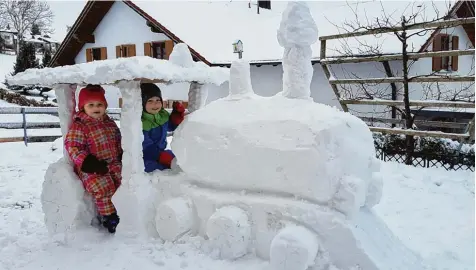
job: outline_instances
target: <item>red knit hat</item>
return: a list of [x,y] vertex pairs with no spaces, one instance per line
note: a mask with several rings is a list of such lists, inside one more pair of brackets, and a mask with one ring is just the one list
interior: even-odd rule
[[79,92],[78,109],[82,110],[87,103],[93,101],[100,101],[104,103],[106,107],[106,109],[108,105],[105,96],[105,90],[99,85],[93,85],[89,84]]

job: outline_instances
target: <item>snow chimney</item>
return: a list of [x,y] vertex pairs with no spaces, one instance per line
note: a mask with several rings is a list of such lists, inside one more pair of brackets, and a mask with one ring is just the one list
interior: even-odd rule
[[182,67],[192,67],[194,64],[194,60],[193,62],[192,56],[188,47],[185,43],[179,43],[174,46],[174,47],[169,57],[169,61],[173,63]]
[[230,89],[229,98],[236,99],[244,98],[253,96],[254,94],[252,87],[250,75],[250,66],[248,61],[240,59],[241,60],[236,60],[232,62],[230,70],[229,91]]
[[306,2],[289,2],[286,9],[283,13],[281,22],[277,34],[279,44],[284,47],[283,62],[283,96],[290,98],[305,99],[310,99],[310,85],[312,80],[313,70],[311,62],[312,51],[310,46],[317,41],[318,35],[317,27],[313,19],[308,6]]

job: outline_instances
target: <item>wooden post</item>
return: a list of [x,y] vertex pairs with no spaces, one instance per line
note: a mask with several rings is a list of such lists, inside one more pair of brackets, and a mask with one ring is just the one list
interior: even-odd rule
[[28,146],[27,128],[26,121],[25,108],[22,107],[21,110],[23,121],[22,125],[24,133],[24,140],[25,146]]
[[[383,61],[382,63],[384,67],[387,77],[394,77],[390,65],[388,61]],[[392,100],[396,100],[397,98],[397,88],[394,82],[390,83],[392,91],[391,97],[392,95]],[[396,107],[394,106],[392,106],[391,110],[391,117],[392,119],[396,119]],[[397,125],[393,124],[392,123],[392,127],[394,127]]]
[[378,28],[362,31],[358,31],[339,34],[334,35],[322,36],[318,39],[323,40],[327,40],[344,38],[362,36],[369,35],[373,35],[385,33],[392,33],[397,31],[408,30],[426,29],[433,28],[448,28],[468,24],[475,24],[475,17],[470,18],[462,18],[446,20],[442,20],[431,22],[424,22],[406,25],[405,26],[385,27]]
[[[348,112],[348,107],[347,105],[340,102],[341,97],[338,89],[336,85],[331,83],[330,85],[334,92],[342,107],[343,111]],[[326,55],[326,40],[321,40],[320,55],[320,60],[325,59]],[[331,75],[327,65],[326,63],[321,62],[321,65],[326,76],[329,82],[330,82]]]

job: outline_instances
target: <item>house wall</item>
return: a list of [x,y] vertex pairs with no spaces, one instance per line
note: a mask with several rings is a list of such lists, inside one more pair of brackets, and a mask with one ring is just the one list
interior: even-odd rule
[[[282,65],[273,66],[271,65],[264,65],[260,67],[251,66],[250,72],[253,89],[258,94],[262,96],[271,96],[276,94],[282,90],[282,76],[283,72]],[[385,77],[385,71],[382,64],[372,62],[368,63],[332,65],[331,70],[335,78],[352,78],[361,77],[365,78],[374,77]],[[311,84],[311,96],[315,102],[329,105],[342,109],[324,73],[322,66],[318,63],[313,65],[313,78]],[[349,105],[349,110],[356,115],[370,117],[391,117],[389,110],[381,106],[361,105]],[[226,83],[219,87],[210,86],[209,91],[208,102],[224,97],[229,93],[229,84]],[[391,98],[391,89],[389,84],[384,85],[366,86],[368,92],[378,94],[382,98]],[[352,92],[346,97],[365,97],[364,89],[354,86],[346,85],[344,89],[339,85],[340,93],[344,96],[343,92]],[[398,68],[399,62],[391,62],[390,64],[393,69]]]
[[13,33],[5,32],[0,32],[0,36],[3,38],[5,46],[8,48],[13,49],[15,44],[14,39],[15,39],[15,35]]
[[[91,43],[85,44],[75,59],[76,64],[86,62],[86,49],[98,47],[107,47],[107,59],[116,59],[116,46],[124,44],[136,44],[136,56],[144,56],[144,43],[152,41],[161,41],[170,39],[163,34],[151,32],[150,28],[146,24],[146,20],[121,1],[118,1],[114,3],[109,11],[94,31],[95,43]],[[120,92],[118,88],[111,86],[106,86],[106,97],[110,107],[119,107]],[[164,98],[169,99],[169,95],[176,96],[175,90],[182,92],[186,92],[185,87],[187,86],[183,84],[179,86],[175,85],[173,87],[165,86],[161,86]]]
[[[143,46],[144,42],[167,40],[166,35],[151,32],[144,19],[122,2],[116,2],[105,16],[94,32],[96,42],[92,44],[86,44],[77,56],[74,62],[79,63],[86,63],[86,48],[107,47],[108,59],[116,59],[115,46],[123,44],[136,44],[136,56],[144,55]],[[251,66],[251,80],[256,93],[263,96],[270,96],[282,91],[282,65]],[[354,78],[387,77],[381,63],[357,63],[356,64],[332,65],[331,70],[335,78]],[[314,101],[341,108],[320,64],[314,64],[313,68],[314,72],[311,87],[311,95]],[[346,98],[366,98],[372,97],[391,99],[391,88],[389,83],[372,86],[368,86],[364,89],[356,85],[339,86],[341,95]],[[370,117],[390,117],[390,110],[383,106],[361,105],[349,105],[350,110],[354,114]],[[164,99],[187,100],[188,84],[176,84],[171,86],[160,85]],[[431,58],[415,61],[410,68],[411,75],[417,75],[425,73],[431,73]],[[459,70],[455,73],[459,75],[474,71],[474,62],[472,56],[459,56]],[[228,82],[219,87],[210,85],[209,90],[208,102],[224,97],[228,94]],[[459,43],[460,49],[467,48],[470,42],[461,26],[447,31],[460,36]],[[116,87],[107,87],[107,98],[111,107],[117,107],[120,94]],[[420,99],[427,91],[423,91],[424,87],[418,84],[411,84],[411,99]],[[391,61],[390,65],[395,76],[401,76],[402,67],[400,61]],[[397,83],[398,91],[401,93],[402,86]],[[447,87],[448,84],[438,84]]]
[[[95,39],[95,43],[91,44],[85,44],[75,59],[75,63],[82,63],[86,62],[86,49],[98,47],[107,47],[108,59],[115,59],[115,46],[123,44],[136,44],[136,56],[144,56],[143,47],[144,42],[167,40],[168,39],[164,34],[154,33],[146,25],[146,20],[139,15],[122,2],[116,2],[102,20],[94,32]],[[255,66],[251,66],[251,78],[254,90],[258,94],[264,96],[270,96],[282,91],[282,66],[263,65],[259,67]],[[322,103],[337,107],[341,109],[340,105],[325,76],[320,64],[315,64],[313,67],[314,72],[311,87],[311,95],[315,102]],[[340,66],[333,67],[335,74],[338,78],[342,76],[352,78],[354,73],[360,75],[371,74],[375,77],[379,77],[383,76],[383,68],[376,69],[374,63],[363,63],[365,64]],[[159,86],[162,90],[164,99],[187,100],[188,94],[188,84],[181,83],[167,86],[159,84]],[[208,102],[224,97],[228,94],[228,82],[218,87],[212,85],[208,86],[209,92]],[[110,107],[117,107],[120,93],[116,87],[108,86],[106,89],[106,95]],[[369,112],[382,112],[381,109],[370,106],[349,106],[356,112],[363,114]]]
[[[450,100],[455,97],[457,99],[464,100],[471,96],[474,101],[474,82],[464,82],[460,83],[457,83],[415,83],[410,85],[410,99],[433,99]],[[450,72],[438,72],[434,74],[436,75],[461,76],[474,75],[474,67],[475,63],[473,55],[458,56],[458,70]],[[410,68],[410,76],[423,75],[432,74],[432,58],[422,58],[412,64]],[[458,46],[460,50],[474,48],[462,26],[452,28],[444,29],[443,28],[442,33],[459,36],[459,44]],[[433,45],[431,43],[427,51],[432,51]]]

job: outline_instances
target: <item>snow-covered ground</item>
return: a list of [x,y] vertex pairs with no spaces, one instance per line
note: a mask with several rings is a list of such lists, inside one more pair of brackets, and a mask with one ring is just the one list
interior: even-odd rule
[[14,63],[16,58],[16,55],[4,54],[0,53],[0,88],[2,87],[5,80],[5,76],[8,74],[9,75],[13,70]]
[[[44,174],[49,164],[61,157],[62,153],[61,149],[51,151],[52,143],[33,143],[26,147],[21,143],[2,143],[0,147],[0,152],[9,154],[0,156],[0,269],[121,269],[205,269],[209,270],[228,269],[269,270],[268,263],[249,255],[234,262],[214,260],[200,250],[201,239],[197,237],[184,236],[192,240],[162,243],[157,240],[144,241],[126,236],[120,233],[120,227],[117,235],[111,236],[92,228],[79,233],[66,245],[49,240],[43,220],[40,196]],[[474,269],[474,210],[474,173],[467,171],[448,172],[442,169],[426,169],[410,167],[395,163],[383,163],[382,170],[384,177],[384,193],[381,203],[373,209],[382,218],[399,238],[412,249],[418,252],[436,269]]]
[[[13,70],[14,64],[16,60],[16,55],[12,54],[8,54],[0,53],[0,88],[6,88],[4,84],[5,80],[5,77],[10,74]],[[33,96],[26,96],[27,98],[36,100],[37,101],[42,101],[43,97],[38,95],[40,94],[39,90],[32,90],[28,92]],[[54,91],[51,91],[43,93],[43,95],[47,95],[49,101],[53,100],[55,98]],[[40,63],[42,63],[43,54],[37,54],[37,56],[36,56]],[[1,100],[0,101],[0,107],[5,107]]]

